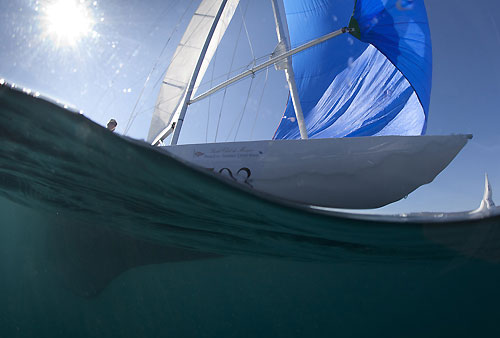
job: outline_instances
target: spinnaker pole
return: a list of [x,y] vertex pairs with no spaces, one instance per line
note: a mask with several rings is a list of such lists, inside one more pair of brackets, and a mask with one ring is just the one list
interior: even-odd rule
[[288,51],[284,53],[274,56],[267,61],[250,69],[223,82],[209,90],[197,96],[190,101],[189,104],[197,102],[249,76],[254,76],[258,72],[268,67],[279,63],[291,56],[307,49],[351,31],[351,28],[344,27],[344,28],[331,32]]

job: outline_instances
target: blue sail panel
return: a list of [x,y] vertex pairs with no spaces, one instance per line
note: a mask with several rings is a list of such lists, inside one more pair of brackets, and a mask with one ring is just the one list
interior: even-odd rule
[[355,29],[354,35],[362,41],[372,44],[381,52],[402,72],[416,92],[426,114],[428,114],[432,81],[432,46],[428,18],[423,0],[357,0],[350,26]]
[[[351,25],[358,24],[360,30],[355,31],[357,39],[347,34],[323,43],[293,57],[292,62],[309,137],[315,138],[385,135],[421,135],[425,130],[430,92],[431,68],[430,58],[427,54],[431,55],[429,38],[429,47],[424,50],[399,50],[399,48],[410,48],[406,40],[418,37],[419,41],[427,38],[430,34],[419,34],[426,29],[417,29],[411,24],[406,25],[406,33],[389,35],[388,42],[379,36],[377,24],[381,24],[382,20],[377,19],[376,13],[385,13],[378,4],[386,4],[391,1],[371,0],[358,0]],[[284,0],[285,8],[292,47],[296,46],[342,27],[348,23],[354,7],[354,1],[328,0]],[[293,105],[290,100],[275,135],[275,139],[298,139],[300,135]],[[428,32],[425,8],[417,6],[413,3],[421,1],[403,2],[393,1],[395,8],[403,8],[402,12],[423,8]],[[367,25],[368,10],[372,10],[371,26]],[[402,23],[403,19],[398,16],[396,22]],[[420,73],[420,78],[415,79],[415,75]],[[418,59],[415,55],[422,55],[422,59]],[[418,46],[428,46],[426,42]]]
[[[344,137],[386,135],[420,135],[425,121],[425,115],[412,87],[406,79],[385,56],[372,46],[369,46],[362,55],[343,71],[339,73],[314,106],[304,115],[310,137],[315,138]],[[300,133],[292,111],[292,115],[285,114],[280,125],[279,131],[282,138],[291,139],[300,138]]]

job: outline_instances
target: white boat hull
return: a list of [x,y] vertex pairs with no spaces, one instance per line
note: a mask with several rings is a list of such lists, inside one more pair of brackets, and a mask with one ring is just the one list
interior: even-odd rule
[[470,135],[452,135],[450,136],[391,136],[325,139],[256,141],[242,142],[184,145],[161,147],[166,151],[188,162],[227,176],[230,180],[235,180],[256,190],[293,203],[338,208],[361,209],[377,208],[402,199],[420,186],[429,183],[450,163],[471,137]]

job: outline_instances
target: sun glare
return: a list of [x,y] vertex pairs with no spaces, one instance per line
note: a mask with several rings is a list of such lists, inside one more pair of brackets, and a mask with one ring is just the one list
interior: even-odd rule
[[48,2],[42,12],[42,22],[44,30],[47,36],[51,37],[59,45],[75,45],[83,38],[87,36],[91,33],[95,23],[90,9],[85,1],[65,0],[56,0]]

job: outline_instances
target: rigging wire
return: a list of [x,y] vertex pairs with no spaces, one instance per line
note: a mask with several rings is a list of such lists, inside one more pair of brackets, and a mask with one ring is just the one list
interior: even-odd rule
[[[210,117],[211,105],[211,101],[212,97],[210,95],[208,99],[207,119],[206,127],[205,142],[208,143],[208,136]],[[217,50],[214,55],[214,65],[213,63],[211,78],[210,85],[211,87],[213,83],[213,79],[215,68],[215,64],[217,57]]]
[[[246,65],[235,69],[229,72],[213,77],[213,82],[212,79],[208,80],[201,83],[195,88],[197,89],[206,85],[215,83],[222,79],[226,79],[231,77],[235,73],[240,73],[251,68],[253,60]],[[142,106],[140,111],[136,113],[136,117],[142,114],[150,111],[155,108],[156,104],[155,105],[146,107]],[[255,61],[262,60],[266,60],[270,58],[271,53],[255,59]],[[168,100],[175,100],[179,99],[182,95],[177,95],[169,98]],[[161,74],[153,87],[156,87],[159,83],[162,77]],[[267,69],[274,66],[272,65],[266,68]],[[218,50],[215,52],[218,53]]]
[[[137,117],[145,113],[151,112],[151,110],[155,108],[156,104],[151,106],[151,105],[144,107],[143,105],[141,108],[138,112],[136,112]],[[223,77],[227,77],[231,75],[234,71],[230,73],[225,73],[220,76],[214,77],[213,82]],[[200,86],[200,87],[208,84],[212,81],[206,81],[198,86]],[[269,73],[269,68],[273,66],[270,66],[266,68],[266,80],[267,82],[268,71]],[[177,99],[183,95],[177,95],[177,96],[170,98],[170,100],[174,100]],[[238,70],[244,69],[248,69],[248,65],[243,67],[238,68]],[[214,61],[216,60],[217,50],[215,55],[214,53]],[[209,100],[212,96],[208,96]],[[264,92],[265,87],[262,91]],[[264,95],[262,94],[261,98]],[[262,102],[262,98],[261,101],[259,102]]]
[[191,0],[191,1],[177,22],[174,28],[166,42],[163,47],[163,48],[158,57],[153,68],[148,75],[142,88],[139,96],[137,100],[131,113],[124,132],[125,136],[128,133],[134,121],[138,114],[134,113],[141,99],[145,89],[153,73],[156,69],[163,55],[173,36],[177,31],[181,23],[192,4],[195,0]]
[[[97,107],[99,107],[104,99],[106,97],[110,94],[108,94],[111,90],[111,88],[114,88],[114,84],[118,77],[121,75],[119,71],[115,71],[111,79],[108,83],[108,87],[104,90],[100,96],[96,101],[94,104],[94,110],[97,110]],[[129,64],[133,57],[134,57],[140,46],[138,43],[134,49],[134,52],[130,53],[130,54],[127,59],[123,64]],[[105,110],[104,109],[105,113],[102,113],[102,109],[101,112],[101,116],[105,116],[109,110],[109,106],[110,106],[114,103],[115,99],[114,97],[109,103]],[[114,92],[112,90],[111,95],[116,96]]]
[[[208,96],[208,103],[207,120],[206,127],[205,142],[208,143],[208,135],[210,118],[211,104],[211,102],[212,96]],[[215,69],[216,61],[217,61],[218,49],[216,49],[214,54],[212,66],[212,70],[210,82],[210,87],[214,86],[213,85]],[[218,39],[220,42],[221,38],[221,31],[219,31],[219,35]],[[201,85],[202,84],[198,85],[201,86]]]
[[[200,21],[199,21],[192,31],[190,35],[186,37],[186,40],[190,40],[194,33],[195,34],[198,30],[199,26],[204,22]],[[156,88],[162,81],[165,75],[161,74],[156,81],[153,87]],[[171,59],[169,64],[173,64],[174,59],[175,61],[179,54],[175,53]],[[182,94],[174,97],[171,97],[167,100],[175,99],[180,97],[184,95]],[[216,2],[213,2],[210,8],[211,10],[216,4]],[[194,0],[191,0],[191,5]],[[185,14],[186,13],[182,14],[185,15]],[[188,8],[190,7],[189,5]],[[197,88],[200,86],[196,87]]]
[[[251,61],[246,65],[234,69],[226,73],[224,73],[213,78],[213,82],[219,82],[219,80],[228,79],[235,74],[239,74],[243,72],[252,68],[255,64],[255,63],[259,63],[259,61],[266,61],[271,58],[272,53],[269,53],[257,58],[256,58]],[[197,86],[195,88],[197,89],[201,87],[206,86],[210,82],[212,82],[207,80],[202,82]],[[272,67],[275,65],[271,65],[268,67]]]
[[[213,142],[217,142],[218,133],[220,125],[221,117],[227,91],[227,87],[224,89],[222,101],[219,112],[218,120],[216,130],[215,137],[215,141]],[[230,73],[233,66],[240,39],[239,38],[241,34],[243,27],[243,20],[238,34],[238,37],[233,53],[231,63],[229,69]],[[249,6],[250,1],[248,1],[246,6],[245,11],[242,15],[243,16],[245,15],[248,9],[248,4]],[[227,79],[229,79],[230,74],[229,72],[228,74]]]
[[[226,78],[231,76],[231,74],[236,73],[234,72],[248,69],[251,64],[250,62],[249,64],[232,71],[232,72],[225,73],[219,76],[213,77],[213,81],[214,82],[223,78]],[[145,107],[141,106],[140,110],[136,112],[136,117],[137,117],[145,113],[147,113],[151,112],[151,110],[155,108],[156,104],[152,105],[149,105]],[[211,80],[201,83],[198,87],[206,86],[206,85],[211,83],[212,81],[212,80]],[[172,97],[168,100],[174,100],[178,99],[183,95],[178,95],[174,97]],[[270,66],[266,68],[267,72],[268,72],[270,67],[274,66]],[[214,54],[214,61],[216,58],[216,54]],[[261,58],[265,58],[269,56],[263,56],[265,57],[261,57]],[[209,99],[212,96],[208,96]],[[267,78],[267,74],[266,72],[266,76]],[[215,52],[218,53],[218,51]]]
[[[96,111],[100,104],[102,100],[106,97],[113,86],[114,83],[120,74],[120,72],[116,71],[113,77],[109,83],[108,87],[102,94],[99,98],[94,105]],[[176,5],[172,2],[171,2],[169,7],[165,8],[156,19],[151,26],[149,30],[149,35],[153,31],[155,27],[157,27],[160,20],[164,18],[165,14]],[[129,64],[132,58],[136,56],[141,44],[139,42],[134,49],[134,52],[130,54],[127,60],[122,64]],[[105,111],[108,112],[110,106],[114,103],[115,99],[114,97],[109,103]],[[113,91],[111,95],[116,96]],[[120,70],[122,67],[120,65]],[[106,115],[105,113],[101,115]]]
[[256,113],[255,119],[251,130],[250,136],[250,140],[252,140],[254,131],[258,117],[261,105],[265,91],[268,82],[269,68],[270,67],[266,68],[266,74],[263,87],[262,86],[262,91],[260,96],[257,108]]
[[[242,21],[245,31],[249,45],[252,56],[253,63],[255,64],[255,56],[252,44],[250,38],[246,23],[245,16],[240,6],[240,10],[242,17]],[[248,9],[248,5],[247,3],[247,7]]]
[[[258,58],[255,57],[253,46],[250,39],[250,35],[246,24],[245,17],[250,1],[248,1],[243,12],[242,6],[239,6],[242,20],[238,36],[241,37],[241,32],[244,27],[252,58],[252,61],[247,65],[234,70],[232,70],[235,58],[235,53],[233,55],[230,70],[227,74],[223,74],[219,76],[215,77],[215,68],[212,69],[212,73],[210,81],[203,82],[198,85],[198,88],[209,83],[211,87],[215,80],[225,78],[223,77],[229,78],[231,74],[242,70],[251,68],[257,60],[266,59],[271,54],[262,56]],[[152,70],[149,74],[145,82],[126,126],[125,133],[126,135],[128,133],[136,118],[149,110],[144,108],[139,111],[137,109],[139,103],[144,94],[146,86],[151,79],[152,75],[159,65],[161,57],[164,53],[173,36],[178,29],[183,19],[194,0],[192,0],[184,12],[179,20],[162,50]],[[225,100],[226,89],[225,91],[220,109],[215,138],[217,141],[218,134],[218,130],[220,126],[221,116]],[[207,119],[206,142],[208,142],[208,131],[210,119],[209,115]],[[208,109],[208,115],[210,114],[211,106],[211,99],[209,96]],[[162,79],[161,74],[155,84],[155,88]],[[181,95],[169,98],[171,100],[178,99]],[[243,110],[245,112],[247,104],[249,98],[247,96],[247,101]],[[238,134],[242,118],[240,119],[237,132]],[[214,55],[214,61],[217,57],[217,50]],[[239,43],[239,39],[236,44],[235,52]],[[179,55],[174,55],[172,60],[173,60]],[[267,72],[266,74],[266,82],[267,80]]]
[[[254,82],[255,77],[253,76],[252,76],[250,84],[247,95],[244,106],[242,110],[240,119],[239,120],[238,126],[235,133],[234,140],[235,142],[239,131],[246,109],[250,96],[252,87]],[[228,135],[228,139],[230,137],[231,131],[230,132]],[[234,124],[232,128],[233,130],[234,126]],[[234,121],[236,122],[238,119]]]

